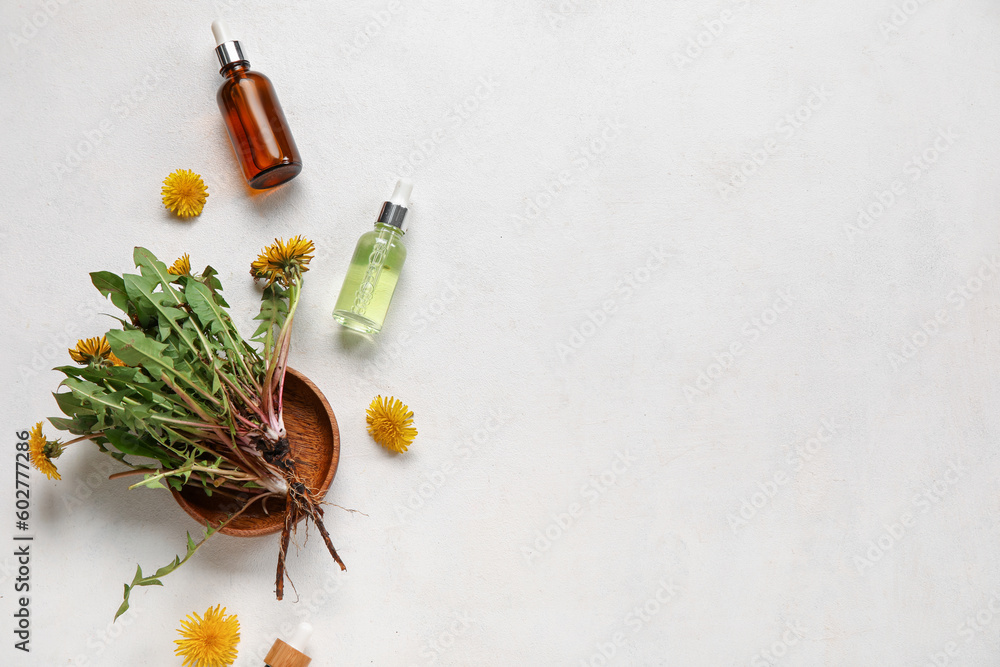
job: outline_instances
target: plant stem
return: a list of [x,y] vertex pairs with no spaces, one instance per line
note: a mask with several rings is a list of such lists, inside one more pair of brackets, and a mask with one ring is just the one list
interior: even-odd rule
[[[264,384],[265,402],[272,427],[280,434],[284,432],[282,411],[283,407],[283,402],[282,398],[284,379],[287,366],[287,358],[290,347],[290,341],[291,329],[301,293],[301,276],[297,274],[292,276],[289,292],[289,309],[288,314],[275,342],[275,353],[267,370]],[[274,407],[274,395],[276,391],[278,395],[278,406],[276,414]]]
[[141,482],[129,486],[130,490],[140,486],[147,486],[154,482],[158,482],[165,477],[182,475],[186,473],[197,472],[205,472],[232,480],[237,481],[261,481],[259,477],[242,473],[235,469],[231,470],[202,466],[192,463],[173,470],[163,471],[146,478]]
[[60,443],[60,447],[66,447],[68,446],[84,440],[91,440],[102,437],[106,434],[102,431],[97,433],[80,436],[69,441],[64,443]]
[[178,386],[170,381],[165,371],[162,371],[160,379],[178,395],[191,410],[201,418],[207,422],[212,422],[214,419],[198,406],[192,398]]
[[246,395],[236,383],[231,380],[223,373],[219,372],[218,374],[223,383],[230,387],[236,394],[244,404],[247,407],[254,411],[264,422],[267,419],[265,415],[258,406],[258,403],[252,400]]

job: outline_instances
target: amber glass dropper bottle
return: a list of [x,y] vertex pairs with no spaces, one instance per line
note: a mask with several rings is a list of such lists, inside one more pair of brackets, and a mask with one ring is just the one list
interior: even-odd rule
[[217,44],[216,51],[221,68],[220,73],[225,79],[217,94],[217,101],[225,121],[230,139],[248,184],[255,189],[271,188],[286,182],[298,175],[302,168],[302,161],[272,84],[266,76],[250,69],[250,64],[244,57],[240,43],[230,37],[226,28],[220,21],[213,21],[212,28]]

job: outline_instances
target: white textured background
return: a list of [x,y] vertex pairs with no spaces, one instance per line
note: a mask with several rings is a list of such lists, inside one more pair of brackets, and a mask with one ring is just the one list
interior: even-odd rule
[[[315,624],[314,665],[996,665],[1000,660],[1000,558],[996,337],[1000,134],[1000,7],[995,0],[797,3],[768,0],[652,3],[573,0],[530,2],[114,2],[7,0],[0,9],[0,208],[3,254],[3,401],[0,410],[0,663],[7,665],[170,665],[179,618],[220,602],[242,620],[239,666],[256,666],[273,639],[305,616]],[[215,538],[160,589],[140,589],[126,618],[109,623],[137,563],[152,569],[168,561],[197,526],[160,491],[126,491],[93,447],[76,446],[60,460],[61,484],[33,477],[32,653],[14,652],[13,475],[15,432],[58,412],[51,398],[68,345],[113,325],[86,273],[131,270],[131,248],[141,243],[168,262],[185,252],[220,271],[235,318],[249,334],[258,303],[247,264],[271,238],[302,233],[318,245],[299,313],[291,362],[320,385],[340,418],[344,454],[328,500],[366,514],[330,508],[328,524],[349,570],[341,574],[315,538],[288,559],[301,600],[272,598],[277,539]],[[277,191],[252,196],[242,181],[213,95],[220,84],[209,25],[216,15],[227,19],[254,66],[273,79],[305,162],[301,176]],[[383,334],[371,348],[346,346],[329,316],[355,242],[404,173],[416,180],[407,265]],[[364,408],[377,393],[397,395],[413,408],[420,434],[409,455],[389,457],[364,432]],[[160,181],[177,167],[202,173],[212,194],[200,219],[179,222],[159,204]]]

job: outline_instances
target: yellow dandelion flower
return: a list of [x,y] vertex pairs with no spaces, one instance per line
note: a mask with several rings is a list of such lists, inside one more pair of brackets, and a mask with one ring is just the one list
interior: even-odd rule
[[42,422],[38,422],[30,432],[29,445],[30,460],[31,464],[49,479],[61,480],[61,477],[51,459],[58,458],[62,453],[63,449],[59,441],[48,441],[42,433]]
[[185,657],[182,667],[226,667],[232,664],[237,656],[237,646],[240,640],[238,616],[234,615],[226,616],[226,609],[218,605],[207,610],[203,619],[196,613],[189,614],[182,622],[178,632],[184,639],[174,641],[178,646],[174,654]]
[[184,255],[176,260],[172,266],[167,268],[167,273],[174,275],[191,275],[190,272],[191,265],[190,264],[189,254],[185,253]]
[[280,239],[275,239],[274,243],[261,251],[258,258],[252,262],[250,272],[254,279],[266,278],[269,284],[276,281],[287,287],[295,276],[308,271],[308,266],[315,248],[313,242],[300,236],[291,237],[287,242]]
[[78,340],[76,347],[68,350],[69,354],[74,361],[83,365],[93,363],[104,366],[126,366],[124,362],[114,355],[105,336]]
[[388,450],[398,453],[405,452],[416,436],[417,432],[412,423],[413,412],[398,399],[392,397],[384,398],[379,395],[372,402],[367,410],[367,417],[368,431],[375,441]]
[[166,177],[162,190],[162,200],[165,207],[181,217],[191,217],[200,215],[209,195],[201,176],[189,170],[178,169]]

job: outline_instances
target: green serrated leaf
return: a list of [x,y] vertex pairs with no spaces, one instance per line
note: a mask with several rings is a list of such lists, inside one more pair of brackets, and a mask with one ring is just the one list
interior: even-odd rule
[[178,304],[182,302],[177,294],[170,288],[170,284],[176,282],[180,276],[169,273],[165,264],[159,260],[147,249],[138,246],[134,248],[133,257],[135,264],[140,270],[141,274],[145,277],[156,281],[163,285],[165,292],[170,298],[173,303]]
[[122,400],[129,392],[125,391],[108,392],[95,383],[77,378],[68,378],[61,383],[70,389],[76,397],[80,399],[97,413],[99,417],[105,410],[123,411]]
[[222,334],[229,338],[227,322],[227,317],[213,297],[208,287],[197,281],[191,281],[184,292],[189,305],[201,323],[203,328],[217,334]]
[[151,376],[158,378],[164,370],[173,370],[173,365],[169,357],[163,354],[167,347],[164,343],[152,340],[139,331],[120,331],[114,330],[107,333],[107,339],[115,355],[130,366],[141,366],[147,370]]
[[260,312],[254,319],[262,322],[250,339],[255,340],[263,339],[263,337],[280,329],[284,322],[288,312],[288,292],[276,283],[271,284],[263,289]]
[[105,297],[109,297],[114,305],[124,312],[128,313],[128,306],[129,298],[125,289],[124,280],[118,275],[105,271],[99,271],[90,273],[92,283]]
[[181,560],[179,556],[175,556],[174,560],[170,563],[158,569],[153,576],[154,579],[158,579],[174,571],[181,564]]
[[149,279],[133,274],[124,274],[123,280],[130,305],[135,308],[137,318],[141,327],[148,328],[156,321],[156,312],[149,299],[144,297],[143,290],[151,292],[156,283]]
[[128,465],[129,465],[125,459],[125,455],[120,452],[108,449],[102,445],[99,444],[98,446],[101,451],[109,455],[119,461]]
[[262,354],[265,366],[270,365],[271,358],[275,351],[273,349],[277,335],[287,318],[289,310],[289,292],[276,283],[272,283],[264,288],[261,298],[261,305],[260,312],[254,319],[261,322],[250,339],[262,344]]
[[66,431],[75,435],[85,435],[90,432],[88,425],[89,423],[79,418],[69,419],[57,417],[49,417],[48,420],[56,429]]
[[155,459],[159,460],[164,454],[162,449],[151,443],[126,431],[115,429],[110,429],[105,431],[105,436],[115,448],[124,454],[129,455]]
[[124,279],[127,292],[132,300],[153,309],[159,317],[158,323],[161,327],[165,325],[175,327],[178,321],[182,320],[187,316],[186,312],[179,308],[180,302],[173,291],[168,292],[154,291],[159,284],[154,278],[147,276],[137,276],[133,274],[125,274]]
[[[154,481],[150,481],[142,485],[147,488],[153,488],[168,489],[159,479],[155,479]],[[144,475],[144,479],[150,479],[154,477],[154,475]]]
[[117,619],[129,609],[129,596],[131,591],[131,587],[126,584],[124,588],[123,602],[119,607],[115,615],[113,620],[117,622]]
[[55,399],[58,406],[64,414],[70,417],[74,417],[81,414],[92,414],[93,410],[85,405],[83,400],[71,391],[69,392],[55,392],[52,394]]
[[118,388],[124,383],[149,381],[139,369],[128,367],[109,367],[90,365],[86,366],[62,366],[52,369],[62,372],[68,376],[86,379],[99,384],[111,384]]
[[219,293],[224,289],[217,277],[218,273],[214,268],[209,265],[202,272],[200,279],[213,293],[216,297],[218,302],[225,307],[229,307],[227,306]]

